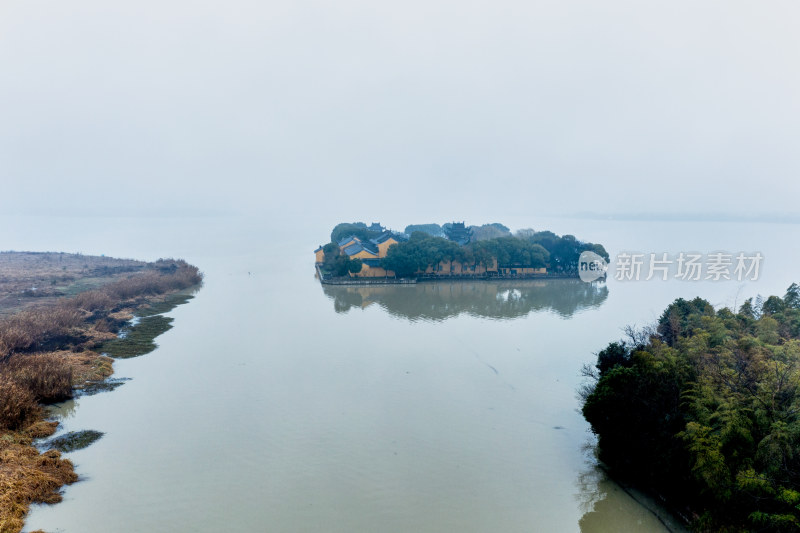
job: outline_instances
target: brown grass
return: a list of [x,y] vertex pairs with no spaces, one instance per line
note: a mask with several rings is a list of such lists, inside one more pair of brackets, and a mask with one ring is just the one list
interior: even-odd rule
[[71,366],[67,363],[64,357],[55,353],[42,353],[38,354],[13,355],[4,365],[0,366],[0,376],[5,376],[15,383],[31,392],[36,400],[43,403],[52,403],[65,400],[72,396],[73,375]]
[[202,275],[197,268],[181,260],[161,259],[154,264],[154,270],[106,285],[101,290],[114,299],[128,299],[141,296],[150,296],[187,288],[199,284],[202,280]]
[[0,320],[0,357],[4,357],[13,352],[27,350],[54,337],[62,335],[69,329],[83,323],[84,317],[80,311],[67,305],[60,304],[53,307],[19,312],[9,317]]
[[63,298],[64,294],[70,294],[95,288],[128,276],[133,272],[143,271],[153,267],[144,262],[106,257],[59,253],[15,252],[0,252],[0,315],[8,315],[23,309],[50,305]]
[[77,308],[92,312],[101,309],[107,309],[112,307],[114,302],[110,295],[105,290],[90,290],[78,294],[71,301],[73,305]]
[[[101,288],[80,293],[72,298],[63,300],[51,306],[22,311],[0,320],[0,359],[12,353],[35,350],[51,340],[68,334],[70,329],[84,323],[89,313],[102,312],[109,313],[122,302],[138,298],[164,294],[172,291],[185,289],[198,284],[202,281],[202,275],[197,268],[182,260],[162,259],[152,264],[149,270],[106,285]],[[107,323],[101,323],[97,331],[108,331]]]
[[53,353],[62,355],[65,363],[69,366],[71,372],[74,387],[79,388],[88,382],[94,382],[103,380],[113,374],[113,359],[88,350],[80,353],[62,351]]
[[0,429],[11,430],[18,430],[35,421],[41,414],[41,410],[33,393],[8,377],[4,375],[0,375]]
[[63,485],[78,481],[70,460],[62,459],[59,452],[52,450],[39,454],[37,450],[30,445],[30,440],[22,435],[5,434],[0,440],[0,533],[16,533],[22,529],[28,508],[31,503],[55,503],[61,501],[59,490]]
[[[126,307],[135,307],[142,303],[141,299],[164,294],[199,284],[203,279],[197,268],[181,260],[166,259],[155,262],[142,269],[137,265],[131,270],[143,270],[125,278],[43,306],[21,311],[0,319],[0,533],[15,533],[21,530],[28,507],[32,502],[53,503],[61,500],[58,490],[63,485],[77,480],[71,461],[62,459],[57,451],[51,450],[41,454],[31,445],[32,438],[41,438],[53,433],[57,423],[43,421],[41,403],[51,403],[71,397],[74,386],[80,386],[88,381],[98,381],[112,374],[112,359],[87,350],[100,339],[114,337],[114,327],[131,316]],[[35,353],[44,347],[52,351],[45,353]]]

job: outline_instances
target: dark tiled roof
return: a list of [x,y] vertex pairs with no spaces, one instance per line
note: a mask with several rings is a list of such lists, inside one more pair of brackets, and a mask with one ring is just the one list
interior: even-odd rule
[[380,267],[380,259],[363,259],[362,262],[367,265],[371,267]]
[[319,246],[315,251],[314,249],[314,253],[316,253],[322,250],[323,250],[323,246]]
[[343,246],[349,242],[350,241],[355,240],[356,242],[360,242],[360,241],[356,236],[352,235],[349,236],[343,239],[338,242],[338,246]]
[[363,247],[359,244],[361,243],[355,243],[343,249],[343,251],[346,255],[350,256],[355,254],[363,250]]
[[394,237],[393,233],[389,231],[386,231],[379,236],[370,240],[376,244],[380,244],[384,242],[390,238]]
[[385,242],[391,238],[398,242],[403,242],[407,240],[406,236],[402,234],[396,234],[388,230],[379,236],[370,240],[376,244],[380,244]]
[[347,256],[352,256],[362,251],[366,251],[372,254],[376,254],[377,252],[370,249],[364,246],[363,243],[358,242],[347,247],[342,250]]

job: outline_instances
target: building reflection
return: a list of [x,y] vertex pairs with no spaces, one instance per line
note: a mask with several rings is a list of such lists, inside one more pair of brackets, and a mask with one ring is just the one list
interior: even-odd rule
[[454,282],[426,282],[413,285],[378,285],[342,286],[322,285],[325,295],[333,301],[336,313],[345,313],[354,308],[366,308],[375,304],[392,315],[414,321],[440,321],[463,314],[472,316],[504,320],[523,317],[533,312],[552,311],[565,318],[584,310],[600,307],[607,299],[608,289],[604,282],[586,283],[577,279],[543,280],[464,281]]

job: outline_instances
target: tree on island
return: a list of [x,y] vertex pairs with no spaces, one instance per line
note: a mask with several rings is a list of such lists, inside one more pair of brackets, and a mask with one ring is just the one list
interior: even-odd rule
[[394,271],[398,277],[410,277],[419,271],[423,271],[429,266],[437,265],[443,261],[457,260],[463,257],[461,247],[456,243],[440,237],[433,237],[423,232],[413,232],[408,241],[392,245],[388,249],[386,257],[382,259],[382,266],[388,270]]
[[362,268],[362,261],[359,259],[350,259],[346,254],[342,253],[336,243],[327,243],[323,248],[324,260],[321,269],[326,273],[335,276],[347,276],[349,272],[356,273],[360,272]]
[[502,224],[498,223],[492,223],[488,224],[484,224],[481,226],[470,226],[469,230],[470,230],[472,237],[472,241],[488,240],[490,239],[511,236],[510,229]]
[[450,240],[438,237],[433,237],[423,232],[414,232],[408,241],[391,246],[382,262],[385,269],[394,271],[399,277],[409,277],[420,271],[424,271],[430,266],[435,268],[439,263],[446,261],[457,261],[463,264],[479,264],[485,267],[491,267],[495,261],[502,265],[517,265],[538,268],[546,267],[550,255],[542,246],[512,237],[506,237],[488,240],[478,241],[462,246]]
[[371,231],[366,224],[362,222],[354,222],[352,223],[341,223],[336,225],[332,231],[331,236],[331,242],[337,243],[341,240],[352,235],[363,241],[368,241],[381,235],[383,231]]
[[348,265],[348,272],[353,274],[357,274],[361,271],[363,267],[363,263],[361,259],[358,258],[354,259],[350,259]]
[[444,233],[441,226],[438,224],[432,223],[430,224],[415,224],[409,225],[404,229],[405,234],[410,235],[415,232],[419,231],[435,237],[444,237]]

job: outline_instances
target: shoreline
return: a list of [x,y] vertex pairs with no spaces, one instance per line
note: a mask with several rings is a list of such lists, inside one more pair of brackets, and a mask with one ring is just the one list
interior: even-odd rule
[[[139,263],[146,266],[126,277],[114,276],[107,283],[69,296],[54,297],[34,307],[20,307],[0,320],[0,533],[16,533],[22,530],[31,503],[56,503],[62,500],[61,489],[79,479],[72,462],[60,454],[89,446],[103,434],[89,429],[53,437],[61,424],[51,419],[48,407],[76,397],[112,390],[125,381],[112,379],[114,359],[144,355],[157,347],[153,339],[170,328],[172,320],[162,314],[190,300],[202,284],[202,276],[196,268],[182,261],[160,260],[154,263]],[[64,324],[49,325],[55,319],[61,319]]]
[[[415,285],[421,283],[476,281],[519,281],[542,280],[569,279],[581,280],[577,274],[534,274],[507,276],[502,275],[484,276],[445,275],[441,276],[422,276],[415,278],[325,278],[317,268],[317,277],[322,285],[355,286],[382,285]],[[598,280],[605,281],[605,277]]]

